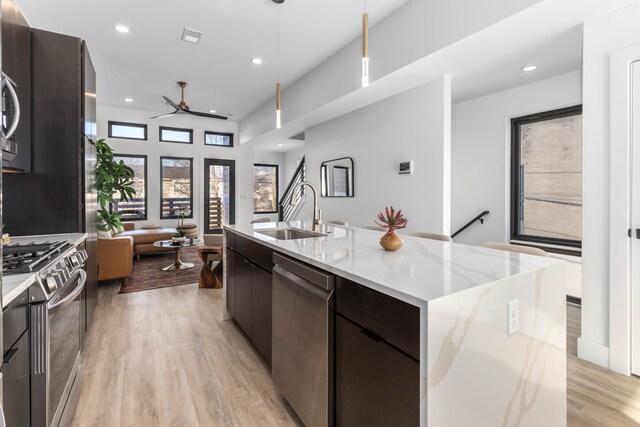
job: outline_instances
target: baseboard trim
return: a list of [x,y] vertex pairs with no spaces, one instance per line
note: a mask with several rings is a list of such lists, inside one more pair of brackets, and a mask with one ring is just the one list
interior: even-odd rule
[[588,340],[581,337],[579,337],[577,341],[577,348],[578,358],[590,362],[608,369],[609,367],[609,348],[605,346]]

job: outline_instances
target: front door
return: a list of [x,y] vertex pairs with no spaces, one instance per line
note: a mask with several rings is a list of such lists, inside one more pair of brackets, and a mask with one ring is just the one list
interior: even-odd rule
[[205,221],[204,228],[206,234],[215,234],[222,233],[222,226],[235,224],[235,160],[209,159],[204,159],[205,180],[204,195]]

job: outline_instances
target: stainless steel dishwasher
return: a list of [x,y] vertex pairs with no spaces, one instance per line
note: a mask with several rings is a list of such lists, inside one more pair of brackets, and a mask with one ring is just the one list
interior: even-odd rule
[[333,306],[335,279],[333,275],[309,266],[291,258],[275,253],[272,258],[275,264],[273,271],[272,303],[272,377],[278,388],[303,422],[306,427],[333,426],[333,390],[334,310]]

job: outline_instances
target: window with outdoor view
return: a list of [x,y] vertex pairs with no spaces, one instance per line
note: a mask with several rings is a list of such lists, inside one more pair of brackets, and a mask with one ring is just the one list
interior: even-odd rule
[[122,221],[126,221],[147,220],[147,211],[146,184],[147,170],[146,166],[147,156],[143,155],[124,155],[116,154],[113,159],[118,162],[122,162],[133,171],[133,187],[136,193],[132,200],[128,201],[121,201],[119,193],[114,194],[114,203],[111,204],[111,210],[121,214]]
[[109,121],[108,124],[108,138],[114,138],[123,139],[140,140],[147,141],[147,124],[140,124],[123,122]]
[[192,209],[193,202],[192,183],[193,179],[191,158],[167,157],[161,157],[161,219],[177,218],[176,209],[185,209],[190,213],[184,217],[189,218],[193,218]]
[[581,245],[582,205],[582,107],[578,106],[534,115],[512,120],[512,239],[572,247],[579,251]]
[[267,164],[254,164],[254,213],[278,213],[278,166]]

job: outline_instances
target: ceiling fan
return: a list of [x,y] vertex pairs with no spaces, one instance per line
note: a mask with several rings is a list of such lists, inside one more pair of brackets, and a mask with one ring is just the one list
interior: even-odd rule
[[163,95],[163,99],[170,105],[176,109],[173,112],[152,117],[149,119],[155,119],[168,116],[175,114],[185,113],[201,117],[219,119],[223,120],[227,120],[229,118],[225,116],[208,113],[193,111],[190,110],[189,106],[185,103],[184,98],[184,89],[187,85],[187,83],[182,81],[176,82],[181,89],[181,100],[179,104],[177,104],[167,97]]

